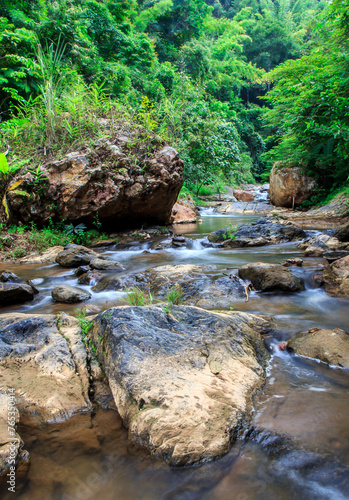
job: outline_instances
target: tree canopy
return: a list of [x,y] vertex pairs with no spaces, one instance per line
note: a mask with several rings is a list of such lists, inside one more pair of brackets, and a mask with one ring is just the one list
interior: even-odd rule
[[[185,161],[185,178],[188,185],[197,186],[198,182],[248,182],[260,177],[274,160],[282,159],[291,164],[301,164],[325,186],[344,183],[348,175],[348,0],[334,0],[327,6],[324,0],[58,0],[4,0],[0,7],[0,101],[2,148],[30,135],[26,129],[31,126],[31,136],[38,142],[25,152],[33,156],[34,147],[54,149],[58,144],[54,130],[60,124],[69,136],[68,115],[93,116],[85,110],[88,102],[102,113],[107,101],[123,108],[132,118],[160,134],[177,148]],[[81,131],[90,127],[85,121]]]

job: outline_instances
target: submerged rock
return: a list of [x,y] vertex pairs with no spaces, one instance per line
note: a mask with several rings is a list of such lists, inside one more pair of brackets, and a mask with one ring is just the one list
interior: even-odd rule
[[251,281],[253,286],[256,290],[264,291],[280,290],[288,292],[298,292],[304,290],[304,285],[299,280],[288,268],[278,264],[253,263],[251,264],[247,264],[238,269],[238,274],[242,279]]
[[187,465],[217,458],[228,452],[241,422],[249,419],[254,394],[264,383],[266,366],[269,356],[260,334],[267,322],[255,316],[243,313],[225,314],[210,313],[194,307],[172,306],[170,312],[159,306],[142,307],[117,307],[100,314],[94,320],[90,334],[97,349],[97,355],[107,375],[118,411],[128,429],[130,441],[145,446],[152,453],[165,459],[172,465]]
[[32,287],[28,284],[14,283],[0,283],[0,306],[5,306],[13,304],[19,304],[28,301],[33,300],[34,296],[34,291]]
[[293,351],[297,354],[322,361],[330,365],[348,369],[349,367],[349,333],[343,330],[336,328],[332,330],[315,328],[313,328],[305,332],[300,332],[288,342],[287,346],[289,350]]
[[322,278],[324,283],[325,291],[331,295],[342,297],[349,297],[349,255],[345,257],[334,261],[331,265],[327,265],[324,270]]
[[57,285],[51,292],[52,297],[55,301],[65,303],[75,303],[84,301],[89,299],[93,296],[90,293],[84,290],[77,287],[73,287],[68,285]]

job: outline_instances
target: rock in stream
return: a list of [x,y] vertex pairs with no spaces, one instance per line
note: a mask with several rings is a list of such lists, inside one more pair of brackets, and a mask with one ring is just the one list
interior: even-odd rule
[[218,314],[187,306],[172,306],[170,310],[163,306],[133,307],[124,306],[111,309],[99,314],[94,320],[90,333],[97,350],[97,356],[107,375],[117,408],[128,430],[130,441],[146,447],[151,453],[167,460],[169,464],[178,466],[211,460],[221,456],[229,451],[241,422],[248,421],[252,407],[252,397],[264,384],[266,367],[269,357],[261,335],[270,325],[262,318],[244,313]]

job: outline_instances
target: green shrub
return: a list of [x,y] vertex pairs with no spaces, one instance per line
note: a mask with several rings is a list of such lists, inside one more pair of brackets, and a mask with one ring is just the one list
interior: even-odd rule
[[183,302],[183,290],[181,286],[177,285],[174,287],[167,293],[166,298],[169,304],[178,305]]
[[145,306],[148,302],[150,305],[153,301],[153,298],[150,292],[148,294],[144,292],[137,287],[134,287],[130,289],[126,289],[127,295],[127,300],[131,306]]

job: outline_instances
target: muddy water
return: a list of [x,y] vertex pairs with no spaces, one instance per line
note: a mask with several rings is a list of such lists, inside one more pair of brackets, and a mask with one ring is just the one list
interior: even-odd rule
[[[128,444],[126,431],[115,411],[99,410],[95,416],[79,415],[64,423],[37,427],[27,418],[23,418],[18,430],[25,442],[31,456],[31,465],[27,483],[14,495],[22,500],[72,500],[78,499],[129,500],[290,500],[329,499],[340,500],[349,498],[349,373],[313,361],[292,356],[279,350],[276,344],[291,337],[295,332],[313,327],[339,327],[349,330],[349,300],[330,298],[314,286],[311,276],[324,263],[322,259],[307,258],[303,268],[293,270],[306,282],[306,291],[296,294],[252,293],[248,302],[237,300],[231,305],[234,309],[271,316],[279,333],[266,339],[273,353],[265,389],[256,399],[252,425],[263,433],[276,433],[285,437],[275,452],[270,449],[270,440],[251,439],[237,443],[228,455],[212,463],[189,468],[171,469],[142,450]],[[291,257],[301,256],[295,245],[291,244],[250,249],[236,250],[204,248],[201,243],[209,231],[254,220],[252,216],[224,217],[205,211],[202,224],[175,228],[194,240],[193,248],[144,252],[150,245],[146,242],[124,251],[108,248],[103,251],[125,266],[124,274],[136,273],[163,264],[195,263],[204,266],[212,263],[218,267],[216,274],[227,273],[248,262],[260,261],[277,263]],[[73,311],[75,307],[54,304],[50,297],[50,290],[58,283],[77,284],[72,271],[53,266],[38,268],[34,266],[6,266],[24,278],[35,278],[40,293],[31,304],[7,309],[30,313],[39,312]],[[91,302],[105,309],[124,300],[121,292],[93,293]],[[6,494],[2,497],[6,500],[13,498],[13,494]]]

